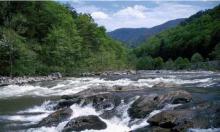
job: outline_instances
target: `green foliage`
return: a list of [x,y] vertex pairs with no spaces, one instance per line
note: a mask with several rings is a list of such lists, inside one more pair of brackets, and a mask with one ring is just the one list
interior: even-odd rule
[[154,59],[154,68],[157,69],[161,69],[163,66],[164,65],[163,60],[161,57],[158,57]]
[[99,27],[94,21],[90,15],[86,14],[77,14],[69,5],[65,6],[53,1],[39,2],[36,1],[32,2],[14,2],[9,1],[0,3],[0,48],[0,61],[1,75],[46,75],[52,72],[61,72],[66,75],[73,75],[82,72],[91,71],[114,70],[125,68],[128,63],[127,53],[128,53],[127,49],[120,43],[111,39],[106,35],[106,31],[104,27]]
[[203,58],[199,53],[197,53],[193,54],[193,56],[191,58],[191,62],[194,63],[203,62],[204,59]]
[[145,56],[147,57],[140,58],[137,63],[137,69],[142,69],[142,70],[146,69],[149,70],[153,70],[154,68],[154,61],[152,57],[150,56]]
[[157,35],[156,35],[146,42],[141,45],[135,53],[136,53],[138,57],[140,56],[150,55],[153,57],[157,57],[159,56],[166,60],[170,58],[175,59],[180,56],[184,57],[191,58],[192,55],[197,52],[201,54],[203,57],[208,58],[209,53],[211,53],[213,49],[220,41],[220,17],[219,19],[220,5],[212,10],[209,10],[205,13],[199,17],[194,18],[188,22],[187,23],[187,19],[185,25],[180,25],[175,28],[170,29],[163,32]]
[[176,69],[186,69],[190,67],[190,61],[186,58],[178,57],[175,61],[175,65]]
[[212,52],[212,56],[213,55],[215,59],[220,60],[220,43],[216,45],[214,51]]
[[169,70],[175,69],[175,64],[172,59],[170,59],[164,63],[164,67],[162,68]]
[[165,61],[164,68],[173,69],[172,61],[167,60],[169,59],[175,60],[175,69],[184,69],[190,67],[188,63],[190,58],[192,63],[196,63],[204,61],[203,57],[206,58],[211,58],[211,61],[219,58],[219,53],[220,46],[218,46],[220,42],[220,5],[212,9],[202,12],[200,12],[186,20],[178,26],[174,28],[169,29],[154,36],[137,48],[133,51],[137,58],[140,60],[146,56],[151,56],[152,58],[161,57]]

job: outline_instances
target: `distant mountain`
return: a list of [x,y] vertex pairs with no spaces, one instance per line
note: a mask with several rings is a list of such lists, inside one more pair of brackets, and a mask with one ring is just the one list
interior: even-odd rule
[[182,19],[177,19],[169,21],[163,24],[150,28],[123,28],[117,29],[111,32],[108,32],[109,36],[113,38],[114,39],[118,40],[127,44],[128,44],[129,47],[136,47],[141,43],[145,41],[152,36],[160,32],[170,28],[174,27],[178,25],[186,19],[184,18],[180,18]]

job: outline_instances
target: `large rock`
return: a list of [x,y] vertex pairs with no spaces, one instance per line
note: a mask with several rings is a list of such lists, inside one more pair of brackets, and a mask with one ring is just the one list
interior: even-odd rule
[[140,128],[130,131],[131,132],[171,132],[171,129],[158,127],[156,126],[151,127],[153,126],[145,126],[147,127]]
[[142,96],[134,102],[131,106],[131,108],[129,108],[128,112],[130,116],[130,117],[135,118],[143,118],[145,117],[154,110],[163,108],[166,104],[177,104],[181,103],[182,104],[190,102],[192,99],[192,95],[189,93],[185,91],[180,90],[178,91],[173,91],[162,95],[146,96]]
[[78,117],[73,119],[67,123],[63,130],[63,132],[78,131],[89,130],[93,129],[94,130],[101,130],[106,128],[107,126],[100,118],[94,115],[90,115],[88,116],[84,116]]
[[185,110],[181,111],[165,111],[158,114],[150,118],[147,122],[150,123],[151,126],[156,126],[164,128],[168,128],[172,130],[172,131],[181,132],[187,131],[188,128],[193,128],[194,126],[193,121],[190,119],[194,117],[193,116],[192,111]]
[[192,99],[192,95],[188,92],[181,90],[177,91],[172,91],[166,94],[159,96],[159,100],[160,104],[170,103],[171,104],[177,104],[181,103],[181,104],[190,102]]
[[147,122],[150,123],[151,126],[159,126],[165,128],[170,128],[177,127],[180,123],[182,127],[185,124],[190,126],[191,123],[190,120],[193,116],[193,112],[188,110],[175,111],[171,110],[169,111],[164,111],[150,118]]
[[73,111],[71,110],[73,109],[67,108],[63,108],[65,109],[61,109],[51,114],[47,117],[43,119],[43,120],[38,123],[38,126],[45,126],[49,127],[52,126],[56,126],[61,122],[65,121],[66,120],[71,116]]
[[155,109],[157,108],[158,100],[158,98],[157,97],[143,96],[141,97],[134,102],[131,106],[132,107],[128,109],[129,116],[133,118],[143,118],[147,116],[147,115]]
[[121,102],[121,98],[112,93],[106,93],[104,94],[99,94],[85,97],[83,101],[83,105],[85,105],[92,104],[94,108],[95,106],[96,110],[109,110],[114,108],[118,106],[119,106],[119,105]]
[[67,108],[74,104],[79,104],[80,103],[80,99],[78,98],[74,98],[72,99],[64,100],[60,100],[58,103],[54,108],[55,109]]

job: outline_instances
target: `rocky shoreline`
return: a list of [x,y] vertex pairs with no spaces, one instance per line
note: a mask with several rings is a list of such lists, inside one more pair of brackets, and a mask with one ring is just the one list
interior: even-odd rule
[[20,85],[30,83],[38,82],[42,81],[46,81],[60,79],[62,78],[62,74],[58,72],[57,73],[53,73],[48,75],[49,76],[45,76],[31,77],[27,76],[19,77],[12,77],[14,78],[8,77],[1,77],[0,75],[0,86],[15,85],[13,84]]

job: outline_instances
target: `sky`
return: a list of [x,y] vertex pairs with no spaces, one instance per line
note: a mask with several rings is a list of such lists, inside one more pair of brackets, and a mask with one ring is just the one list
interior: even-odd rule
[[212,8],[220,4],[220,1],[201,0],[193,1],[173,1],[155,0],[149,1],[125,0],[121,1],[115,0],[114,1],[106,0],[105,1],[99,0],[94,1],[92,0],[74,0],[72,1],[68,1],[71,5],[78,12],[91,14],[96,23],[100,26],[105,26],[108,32],[120,28],[139,28],[143,27],[148,28],[161,24],[170,20],[181,18],[186,18],[192,15],[201,10],[204,10]]

